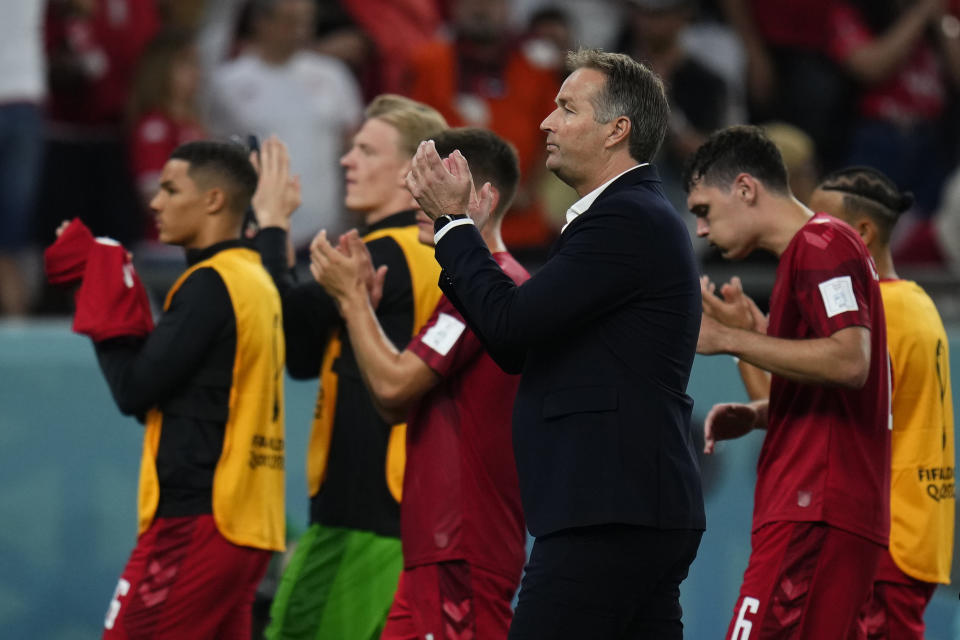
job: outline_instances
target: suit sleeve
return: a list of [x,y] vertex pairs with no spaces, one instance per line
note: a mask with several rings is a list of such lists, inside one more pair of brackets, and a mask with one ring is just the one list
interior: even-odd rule
[[271,276],[280,294],[282,305],[284,330],[286,343],[286,360],[287,370],[293,378],[306,379],[315,377],[319,374],[328,340],[333,330],[341,325],[341,320],[334,301],[315,280],[298,282],[293,271],[287,267],[287,233],[280,228],[265,228],[257,235],[256,244],[265,268]]
[[116,402],[124,414],[139,415],[168,398],[194,372],[200,367],[210,347],[235,321],[232,304],[224,282],[213,268],[200,268],[188,276],[172,299],[170,307],[161,317],[155,329],[144,339],[125,337],[106,340],[94,344],[99,363]]
[[646,214],[620,206],[614,200],[603,209],[589,212],[589,216],[570,229],[560,250],[530,279],[517,287],[491,257],[475,227],[464,225],[451,230],[437,243],[436,256],[445,272],[441,286],[491,348],[491,355],[504,352],[516,355],[540,342],[553,341],[572,334],[643,291],[645,272],[651,271],[644,263],[657,263],[669,258],[672,249],[634,219]]

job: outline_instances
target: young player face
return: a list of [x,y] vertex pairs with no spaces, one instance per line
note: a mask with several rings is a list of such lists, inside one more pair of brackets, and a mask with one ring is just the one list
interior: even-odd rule
[[697,217],[697,237],[706,237],[711,245],[719,249],[724,259],[735,260],[745,258],[753,249],[753,245],[750,241],[750,231],[747,218],[741,209],[741,200],[737,197],[735,188],[727,190],[698,181],[690,190],[687,200],[688,209]]
[[366,121],[354,137],[351,148],[342,156],[340,163],[345,169],[345,205],[351,210],[364,213],[394,213],[385,209],[392,207],[397,198],[398,191],[406,192],[404,177],[409,169],[410,159],[401,151],[399,132],[391,125],[376,117]]
[[606,78],[602,72],[589,68],[580,68],[573,72],[564,82],[556,98],[557,107],[539,126],[546,134],[546,167],[552,171],[562,180],[575,188],[583,183],[587,169],[596,163],[596,159],[603,149],[608,126],[596,121],[592,98],[605,86]]
[[167,162],[160,177],[160,188],[149,204],[155,215],[159,241],[166,243],[189,248],[198,236],[206,215],[204,204],[204,193],[188,175],[189,163],[183,160],[174,159]]

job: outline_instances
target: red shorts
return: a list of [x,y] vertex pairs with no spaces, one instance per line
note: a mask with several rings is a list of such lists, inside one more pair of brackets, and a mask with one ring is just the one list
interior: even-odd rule
[[217,531],[211,514],[173,518],[158,518],[139,539],[121,576],[108,609],[105,621],[104,640],[123,640],[139,638],[182,640],[209,638],[250,640],[251,608],[257,586],[264,575],[271,556],[271,551],[233,545]]
[[777,638],[829,640],[834,639],[861,638],[857,616],[869,596],[878,561],[885,548],[864,538],[819,522],[775,522],[763,526],[751,536],[752,549],[749,563],[726,637],[730,640],[757,640]]
[[883,553],[881,557],[876,574],[871,597],[861,612],[860,617],[861,630],[869,640],[923,640],[925,627],[923,618],[924,612],[936,588],[936,584],[921,581],[909,576],[897,567],[889,553]]
[[512,615],[511,602],[517,587],[516,582],[460,561],[453,561],[415,567],[402,572],[381,640],[497,640],[506,638]]

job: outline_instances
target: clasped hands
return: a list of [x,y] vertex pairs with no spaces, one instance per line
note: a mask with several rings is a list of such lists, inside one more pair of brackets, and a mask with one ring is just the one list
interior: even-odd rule
[[467,214],[481,230],[489,217],[494,205],[494,197],[493,190],[489,182],[484,183],[479,191],[476,190],[471,172],[466,158],[457,149],[445,158],[440,157],[432,140],[428,140],[420,143],[405,179],[406,186],[426,215],[434,220],[443,215]]
[[340,306],[343,312],[343,305],[350,302],[364,302],[368,299],[373,309],[377,307],[382,297],[387,268],[386,264],[375,269],[369,251],[355,229],[341,235],[336,246],[330,244],[325,230],[318,233],[310,244],[311,272],[314,278]]
[[724,352],[728,346],[725,338],[729,337],[729,329],[737,329],[765,333],[768,321],[756,304],[743,290],[741,279],[735,276],[731,280],[720,287],[720,295],[717,294],[717,286],[706,276],[701,276],[700,283],[702,306],[702,316],[697,348],[698,353],[709,355]]

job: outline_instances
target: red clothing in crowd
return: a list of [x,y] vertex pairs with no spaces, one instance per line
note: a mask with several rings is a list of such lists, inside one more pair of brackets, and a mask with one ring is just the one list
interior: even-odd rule
[[53,121],[86,125],[121,123],[132,81],[142,50],[160,28],[160,18],[154,0],[95,0],[90,15],[67,15],[52,2],[47,13],[45,34],[47,53],[51,61],[53,84],[49,100],[50,115]]
[[751,0],[750,4],[753,18],[759,32],[770,45],[777,47],[786,47],[817,51],[823,50],[826,43],[826,34],[823,25],[833,0],[781,0],[777,2],[766,0]]
[[[554,102],[559,86],[555,69],[537,67],[517,47],[508,52],[502,68],[485,72],[460,65],[456,43],[446,40],[434,40],[415,50],[410,59],[410,85],[408,93],[413,99],[429,104],[441,112],[451,126],[478,126],[488,128],[513,144],[518,152],[521,174],[528,187],[530,178],[542,174],[545,149],[545,135],[539,128],[541,122],[555,107]],[[502,232],[505,243],[511,248],[534,247],[548,244],[555,235],[547,222],[542,204],[535,199],[527,205],[513,208],[503,221]]]
[[[160,111],[152,111],[143,115],[134,125],[130,141],[130,158],[133,177],[137,185],[143,190],[144,185],[152,186],[158,179],[171,154],[179,145],[204,138],[206,133],[196,122],[179,122]],[[154,241],[157,237],[156,224],[146,223],[144,229],[144,237]]]
[[[887,79],[879,83],[862,89],[859,105],[860,116],[898,123],[909,123],[935,120],[941,116],[945,107],[947,87],[943,69],[935,50],[927,39],[920,39],[903,64]],[[856,8],[844,2],[838,2],[829,10],[829,23],[826,31],[829,35],[828,49],[830,56],[842,64],[857,49],[867,45],[877,37],[872,31]]]

